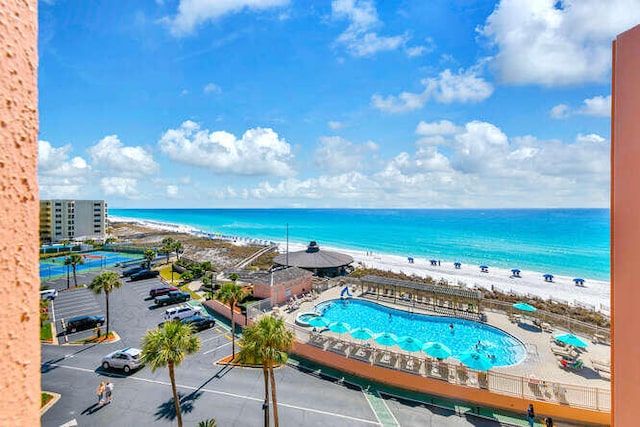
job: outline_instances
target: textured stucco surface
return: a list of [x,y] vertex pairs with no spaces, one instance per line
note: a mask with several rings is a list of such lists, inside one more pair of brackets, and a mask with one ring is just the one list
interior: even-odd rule
[[613,426],[629,426],[638,425],[638,397],[640,390],[640,343],[637,325],[638,304],[640,300],[640,287],[638,283],[638,262],[640,258],[640,202],[638,186],[640,181],[640,56],[640,25],[616,37],[614,50],[612,141],[612,270],[612,352],[613,384],[612,388]]
[[37,111],[37,0],[0,0],[0,276],[2,280],[0,294],[0,426],[36,426],[40,424],[40,357],[38,299],[39,278],[38,273],[38,226],[37,143],[38,122]]

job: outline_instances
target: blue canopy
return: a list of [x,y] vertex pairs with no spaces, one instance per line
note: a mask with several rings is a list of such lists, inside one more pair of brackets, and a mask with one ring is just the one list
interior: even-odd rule
[[471,351],[463,353],[457,357],[463,364],[470,368],[475,370],[484,371],[489,370],[493,366],[493,362],[484,354],[480,353],[476,351]]
[[377,343],[384,346],[392,346],[396,344],[397,342],[397,337],[392,333],[385,332],[377,335],[374,340]]
[[566,333],[568,334],[563,334],[554,336],[555,339],[569,345],[576,347],[584,348],[588,346],[588,343],[576,336],[570,333]]
[[422,342],[412,337],[408,336],[398,338],[397,344],[400,348],[407,351],[412,352],[420,351],[423,346]]
[[366,328],[358,328],[351,330],[350,334],[353,338],[361,340],[368,340],[374,337],[375,335],[370,329]]
[[451,356],[452,352],[447,346],[438,342],[428,342],[424,344],[424,345],[422,350],[428,355],[439,359],[443,359],[447,358]]
[[522,271],[518,269],[512,269],[511,272],[514,273],[519,273]]
[[479,268],[484,269],[488,269],[488,266],[484,265],[480,265]]
[[576,283],[584,283],[585,281],[584,279],[580,278],[575,278],[572,280]]
[[523,311],[530,312],[535,312],[537,309],[534,307],[526,303],[519,302],[512,305],[513,308]]
[[546,278],[552,278],[555,277],[551,274],[544,274],[543,277]]
[[329,324],[328,328],[332,331],[341,334],[350,331],[350,327],[347,323],[343,322],[335,322],[330,324]]

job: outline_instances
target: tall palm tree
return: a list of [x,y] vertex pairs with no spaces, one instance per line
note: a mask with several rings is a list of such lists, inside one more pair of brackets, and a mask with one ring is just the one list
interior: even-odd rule
[[155,258],[156,254],[155,250],[149,249],[144,251],[143,256],[145,261],[144,262],[146,266],[146,268],[150,268],[151,264],[151,261]]
[[85,262],[84,258],[80,255],[76,253],[71,253],[65,260],[65,265],[71,265],[74,279],[74,283],[76,287],[78,286],[77,279],[76,270],[77,272],[77,266],[80,265],[84,264]]
[[171,383],[178,427],[182,427],[182,419],[180,405],[176,385],[174,368],[182,362],[186,356],[197,352],[200,348],[201,344],[199,339],[194,335],[191,326],[180,322],[170,321],[164,323],[162,327],[159,327],[149,331],[142,339],[142,358],[144,362],[150,365],[152,372],[161,367],[168,367]]
[[167,265],[169,262],[169,255],[173,252],[174,248],[175,241],[172,237],[167,237],[162,240],[162,245],[163,245],[160,250],[161,253],[165,254]]
[[258,323],[250,327],[245,328],[241,342],[242,346],[240,353],[240,359],[244,361],[248,361],[252,363],[261,363],[265,380],[265,401],[268,401],[267,379],[270,378],[271,391],[274,425],[278,427],[278,417],[276,387],[274,372],[274,366],[285,364],[288,357],[287,352],[292,348],[294,340],[294,334],[286,328],[283,319],[277,319],[267,316],[260,319]]
[[181,254],[183,249],[183,245],[182,242],[178,241],[175,241],[173,244],[173,250],[175,251],[177,259],[178,261],[180,258],[180,254]]
[[199,422],[197,427],[217,427],[216,420],[212,418],[210,419],[209,419],[202,421]]
[[109,334],[109,323],[110,319],[109,312],[109,294],[115,289],[120,288],[122,284],[117,273],[112,271],[106,271],[95,277],[89,285],[89,288],[97,294],[103,293],[104,291],[106,302],[106,338]]
[[235,358],[235,319],[234,321],[235,306],[237,302],[243,299],[245,295],[242,288],[233,282],[222,285],[222,286],[216,294],[216,299],[229,306],[230,310],[230,314],[232,338],[232,362]]

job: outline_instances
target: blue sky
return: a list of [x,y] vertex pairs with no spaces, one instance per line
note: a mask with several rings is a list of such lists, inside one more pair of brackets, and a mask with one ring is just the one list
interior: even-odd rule
[[112,207],[259,207],[404,207],[408,208],[609,207],[611,40],[640,21],[640,2],[633,0],[516,0],[482,1],[460,0],[408,1],[338,0],[183,0],[109,1],[50,0],[39,2],[39,108],[40,112],[39,177],[41,198],[75,198],[106,199]]

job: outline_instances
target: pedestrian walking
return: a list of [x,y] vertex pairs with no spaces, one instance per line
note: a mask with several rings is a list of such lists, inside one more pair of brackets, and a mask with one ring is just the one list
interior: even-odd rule
[[553,427],[553,421],[551,417],[546,417],[545,420],[545,426],[548,427]]
[[98,404],[100,404],[104,403],[105,391],[105,383],[102,381],[101,381],[96,391],[96,392],[98,399]]
[[106,403],[111,403],[112,399],[112,393],[114,388],[113,384],[109,381],[108,380],[105,386],[106,396]]
[[534,409],[533,404],[529,404],[529,406],[527,409],[527,417],[526,415],[527,420],[529,423],[530,427],[534,427],[535,417]]

